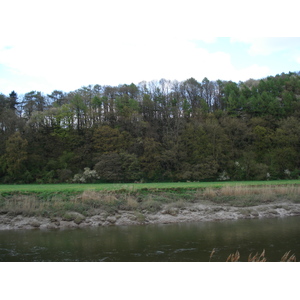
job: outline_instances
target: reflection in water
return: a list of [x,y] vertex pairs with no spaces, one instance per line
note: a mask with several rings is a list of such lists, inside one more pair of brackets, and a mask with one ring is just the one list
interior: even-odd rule
[[130,261],[208,261],[212,248],[216,251],[211,261],[226,261],[229,254],[238,250],[241,254],[241,261],[246,261],[249,254],[259,252],[265,249],[267,261],[279,261],[283,254],[289,250],[296,255],[297,260],[300,256],[300,217],[290,217],[279,219],[247,220],[159,225],[135,226],[103,227],[87,229],[44,231],[40,230],[14,231],[0,231],[0,261]]

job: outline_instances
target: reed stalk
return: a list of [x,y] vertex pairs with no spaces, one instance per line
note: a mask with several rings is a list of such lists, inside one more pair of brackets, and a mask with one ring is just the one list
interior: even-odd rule
[[[265,256],[265,248],[260,255],[258,252],[254,255],[252,257],[252,253],[249,254],[247,262],[267,262],[267,258]],[[292,251],[287,251],[282,257],[280,261],[281,262],[296,262],[296,258],[295,254],[290,255],[290,252]],[[238,250],[234,253],[231,253],[227,258],[226,262],[240,262],[240,254]],[[213,249],[210,255],[209,261],[210,263],[213,255],[214,255],[215,251],[215,249]]]

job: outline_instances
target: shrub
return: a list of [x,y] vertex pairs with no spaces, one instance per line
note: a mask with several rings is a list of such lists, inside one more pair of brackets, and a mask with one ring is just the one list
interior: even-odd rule
[[133,199],[135,198],[128,196],[130,197],[127,197],[126,201],[126,205],[127,209],[135,209],[137,208],[139,204],[136,199]]
[[221,181],[225,181],[230,180],[230,178],[227,173],[228,172],[224,171],[219,175],[218,180]]
[[72,171],[68,169],[62,169],[60,170],[61,169],[57,170],[58,178],[59,182],[66,182],[70,180],[71,180],[72,176]]
[[74,179],[73,177],[73,182],[80,183],[91,183],[95,181],[100,178],[96,170],[91,170],[90,168],[86,167],[85,169],[84,167],[84,171],[81,175],[81,173],[75,174]]
[[140,206],[141,210],[145,210],[151,212],[156,212],[160,210],[161,208],[161,204],[156,201],[152,200],[148,200],[144,202],[142,202]]

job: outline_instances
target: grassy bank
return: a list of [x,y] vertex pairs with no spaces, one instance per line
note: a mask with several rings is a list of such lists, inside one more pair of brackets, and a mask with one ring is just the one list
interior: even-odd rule
[[176,190],[200,189],[213,188],[219,188],[227,186],[235,187],[236,186],[259,186],[282,185],[300,185],[300,180],[275,180],[273,181],[259,181],[217,182],[180,182],[158,183],[136,183],[126,184],[122,183],[104,184],[103,183],[99,184],[35,184],[13,185],[0,185],[0,193],[11,192],[61,192],[82,192],[86,190],[105,191],[127,191],[148,190],[152,191],[161,190],[167,190],[171,189]]
[[173,214],[193,203],[206,203],[244,207],[270,203],[282,200],[300,204],[300,188],[299,181],[275,181],[277,182],[201,183],[172,183],[124,185],[117,184],[111,185],[31,185],[0,186],[0,213],[14,215],[56,217],[72,218],[69,212],[77,212],[84,216],[89,216],[104,212],[111,215],[121,210],[135,212],[138,217],[143,218],[144,214],[157,212],[164,209],[166,213]]

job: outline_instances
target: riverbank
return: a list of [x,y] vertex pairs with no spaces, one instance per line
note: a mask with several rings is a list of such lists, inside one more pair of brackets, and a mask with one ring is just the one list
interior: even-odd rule
[[269,218],[295,216],[300,215],[300,187],[296,185],[284,186],[244,187],[239,186],[233,187],[211,188],[192,190],[136,191],[103,191],[87,190],[79,193],[22,193],[18,192],[2,194],[0,198],[0,230],[31,229],[53,229],[80,228],[102,226],[162,224],[185,222],[200,222],[230,220],[253,218]]
[[154,213],[145,212],[141,213],[120,210],[111,214],[105,212],[101,212],[91,216],[86,217],[78,212],[68,212],[68,218],[64,217],[53,217],[51,218],[39,216],[24,216],[20,214],[15,216],[8,214],[0,214],[0,230],[33,229],[56,229],[79,228],[106,226],[131,225],[160,224],[164,224],[186,222],[200,222],[215,221],[243,219],[266,218],[284,217],[300,215],[300,204],[284,202],[279,202],[275,204],[270,204],[247,207],[224,206],[212,204],[192,204],[184,208],[175,208],[170,211],[168,207],[164,207],[161,211]]

